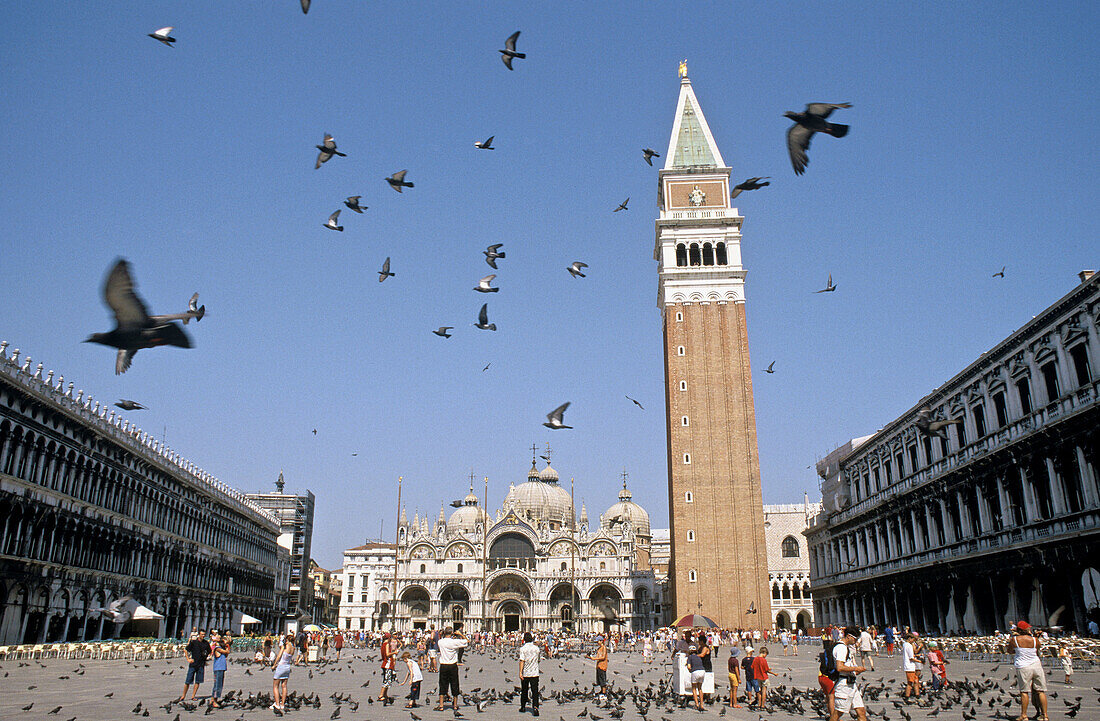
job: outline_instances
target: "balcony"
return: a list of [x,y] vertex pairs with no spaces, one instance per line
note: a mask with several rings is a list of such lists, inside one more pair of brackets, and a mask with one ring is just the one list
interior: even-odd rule
[[741,219],[737,208],[714,208],[710,209],[700,208],[698,209],[689,209],[666,211],[661,211],[659,220],[663,221],[671,220],[727,219]]

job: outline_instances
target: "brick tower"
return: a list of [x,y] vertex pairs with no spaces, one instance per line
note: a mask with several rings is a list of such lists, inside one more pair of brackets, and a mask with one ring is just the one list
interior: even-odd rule
[[663,168],[659,172],[659,217],[656,223],[655,259],[659,264],[658,304],[663,314],[665,363],[671,545],[670,573],[675,617],[700,612],[725,627],[771,628],[757,438],[745,312],[744,278],[740,248],[742,217],[730,204],[730,173],[716,145],[687,76],[686,63],[680,63],[681,84],[674,124]]

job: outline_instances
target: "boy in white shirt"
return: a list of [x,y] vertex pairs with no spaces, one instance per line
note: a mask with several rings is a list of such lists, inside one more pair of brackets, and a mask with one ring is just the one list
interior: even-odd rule
[[866,671],[866,667],[854,665],[854,654],[852,646],[856,643],[860,628],[853,626],[847,627],[840,642],[836,643],[833,649],[833,656],[838,678],[834,687],[834,707],[829,721],[837,721],[851,710],[855,708],[859,721],[866,721],[866,710],[860,689],[856,685],[856,676]]
[[415,708],[418,704],[416,703],[419,698],[423,676],[419,665],[409,652],[404,652],[401,657],[407,666],[407,673],[404,679],[399,683],[403,684],[410,683],[410,691],[407,697],[409,700],[405,707],[408,708]]

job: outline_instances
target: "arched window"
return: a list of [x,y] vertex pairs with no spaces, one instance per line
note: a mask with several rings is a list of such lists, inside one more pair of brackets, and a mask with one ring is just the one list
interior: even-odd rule
[[716,246],[716,259],[718,265],[727,265],[728,263],[725,243],[720,242]]
[[686,381],[680,381],[680,385],[679,387],[681,391],[686,391],[687,389],[687,385]]
[[676,265],[680,267],[687,266],[687,254],[685,245],[681,243],[676,246],[675,256],[676,258]]
[[688,503],[692,503],[693,501],[693,493],[690,491],[686,491],[685,494],[685,502]]
[[605,571],[606,569],[606,563],[604,562],[600,562],[599,566],[599,570],[601,571]]
[[682,426],[689,426],[689,417],[685,415],[686,416],[682,416],[681,421]]
[[457,573],[461,574],[462,572],[463,574],[463,564],[459,563],[458,565],[457,563]]
[[777,601],[780,600],[780,587],[777,582],[773,583],[772,590],[772,598]]
[[688,530],[687,533],[687,541],[690,542],[694,542],[695,540],[695,534],[693,530]]
[[686,453],[683,456],[683,460],[684,464],[690,464],[691,462],[690,454]]
[[683,320],[683,316],[682,312],[677,312],[675,318],[676,322],[682,322]]
[[786,583],[784,583],[782,589],[782,596],[783,600],[787,601],[791,600],[791,591],[790,586]]
[[686,350],[685,346],[678,346],[677,351],[677,355],[679,356],[683,356],[686,354]]
[[713,266],[714,264],[713,246],[709,243],[705,243],[703,246],[703,266]]
[[567,570],[567,564],[564,562],[563,561],[560,565],[560,570],[564,572],[565,571]]
[[701,260],[699,245],[693,243],[690,247],[689,252],[690,266],[701,266]]
[[799,544],[797,540],[792,536],[788,536],[781,542],[781,551],[783,557],[799,557],[800,553]]
[[689,582],[693,583],[697,582],[697,576],[696,571],[693,569],[689,571],[688,578]]
[[424,564],[420,564],[419,569],[419,573],[423,574],[426,573],[426,565]]

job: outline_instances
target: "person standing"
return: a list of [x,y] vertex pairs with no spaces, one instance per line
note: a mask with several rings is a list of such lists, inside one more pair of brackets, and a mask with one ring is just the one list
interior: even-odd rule
[[539,680],[540,673],[539,664],[541,652],[538,646],[534,643],[532,633],[527,631],[524,635],[524,644],[519,651],[519,673],[521,680],[520,713],[525,713],[529,698],[531,705],[531,715],[539,717]]
[[744,676],[746,688],[746,702],[749,709],[753,708],[756,692],[755,681],[753,671],[754,649],[751,645],[745,647],[745,658],[741,660],[741,667]]
[[439,705],[437,710],[443,710],[445,699],[449,696],[452,700],[453,709],[457,711],[459,707],[460,685],[458,669],[458,650],[467,646],[467,641],[461,631],[456,631],[448,625],[443,631],[442,637],[437,641],[438,653],[439,683]]
[[205,636],[205,630],[199,628],[195,638],[188,643],[185,649],[185,653],[188,664],[184,690],[177,702],[182,702],[186,700],[188,689],[193,682],[191,701],[195,701],[200,686],[204,679],[204,672],[205,664],[212,651],[211,647]]
[[872,654],[873,646],[873,642],[871,634],[868,629],[864,629],[860,634],[858,641],[858,646],[860,657],[860,664],[874,672],[874,664]]
[[766,695],[769,676],[774,676],[778,674],[771,670],[767,659],[769,652],[768,647],[762,647],[759,654],[754,660],[752,665],[753,669],[754,685],[756,686],[757,696],[756,704],[758,709],[764,709],[766,705]]
[[399,646],[388,631],[384,636],[380,646],[381,656],[381,666],[382,674],[380,694],[378,700],[382,702],[384,706],[394,701],[388,694],[389,686],[396,682],[396,654]]
[[894,650],[896,631],[892,624],[888,624],[885,628],[883,633],[884,637],[887,655],[889,657],[893,657]]
[[1063,643],[1059,645],[1058,658],[1062,666],[1064,675],[1064,685],[1071,685],[1071,678],[1074,673],[1071,653],[1066,645]]
[[1032,633],[1030,624],[1025,621],[1019,621],[1016,625],[1007,646],[1008,651],[1014,653],[1014,663],[1021,700],[1021,709],[1020,718],[1027,718],[1030,696],[1034,692],[1036,705],[1040,712],[1038,721],[1046,721],[1048,715],[1045,674],[1039,656],[1040,642]]
[[832,650],[837,677],[833,691],[834,701],[830,721],[837,721],[854,709],[857,713],[859,721],[866,721],[866,710],[861,692],[856,683],[857,675],[866,671],[865,667],[854,665],[852,646],[856,643],[860,629],[856,627],[847,627],[841,641],[835,644]]
[[339,662],[344,643],[344,637],[341,631],[337,630],[333,639],[333,643],[336,653],[335,660]]
[[819,657],[819,670],[818,679],[819,685],[826,699],[827,708],[830,719],[834,718],[835,698],[835,684],[839,677],[836,672],[833,651],[835,643],[828,634],[824,634],[822,638],[823,650]]
[[697,646],[691,646],[688,653],[687,662],[688,669],[690,676],[690,683],[693,697],[697,710],[701,711],[703,710],[701,689],[705,678],[705,672],[702,660],[699,654],[699,650]]
[[644,639],[642,650],[644,663],[651,664],[653,659],[653,644],[651,635],[647,633]]
[[946,660],[943,652],[936,641],[931,641],[925,655],[928,662],[932,685],[932,690],[937,691],[941,688],[946,685]]
[[587,657],[591,660],[596,661],[596,679],[595,683],[600,689],[600,693],[606,694],[608,690],[607,676],[608,662],[608,652],[605,639],[602,635],[597,637],[598,645],[597,649],[594,655]]
[[903,697],[907,701],[911,695],[920,698],[920,683],[917,664],[917,653],[914,635],[908,631],[904,637],[902,648],[903,671],[905,675],[905,689]]
[[740,708],[740,704],[737,703],[737,698],[740,681],[740,665],[739,661],[740,651],[735,642],[730,651],[730,656],[727,663],[728,677],[730,686],[729,699],[729,706],[732,708]]
[[232,641],[229,631],[225,631],[220,636],[216,636],[212,647],[213,655],[212,669],[214,676],[213,687],[211,695],[211,705],[215,708],[222,708],[219,700],[222,692],[229,654],[231,649]]
[[439,648],[438,644],[439,638],[439,634],[432,625],[430,629],[427,641],[427,653],[429,661],[429,670],[432,672],[438,672],[439,654]]
[[295,648],[295,635],[289,632],[283,639],[280,647],[276,654],[273,664],[273,702],[271,709],[281,714],[284,710],[287,697],[287,687],[290,674],[294,664]]
[[419,699],[423,677],[418,661],[412,657],[411,652],[404,652],[401,658],[406,663],[407,673],[400,685],[410,683],[410,691],[407,696],[408,702],[405,707],[408,708],[414,708],[418,706],[417,702]]

